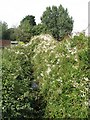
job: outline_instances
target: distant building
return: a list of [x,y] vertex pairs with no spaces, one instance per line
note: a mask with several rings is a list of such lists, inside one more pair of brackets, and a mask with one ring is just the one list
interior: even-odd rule
[[7,47],[11,45],[11,41],[9,40],[0,40],[0,48],[2,48]]
[[12,45],[17,45],[18,43],[18,41],[5,40],[0,40],[0,48],[8,47]]

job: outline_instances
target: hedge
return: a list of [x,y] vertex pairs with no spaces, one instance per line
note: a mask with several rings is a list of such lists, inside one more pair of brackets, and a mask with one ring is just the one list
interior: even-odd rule
[[17,47],[8,48],[4,49],[3,54],[3,62],[2,66],[3,72],[3,96],[2,94],[3,100],[2,107],[3,115],[3,119],[8,118],[25,118],[27,119],[34,118],[32,119],[39,118],[87,118],[88,116],[88,84],[89,80],[88,77],[89,73],[88,62],[88,37],[82,34],[78,35],[80,36],[75,36],[71,38],[67,39],[62,40],[64,41],[59,42],[54,40],[51,36],[47,35],[43,35],[37,36],[31,39],[31,41],[27,44],[21,45],[15,46]]

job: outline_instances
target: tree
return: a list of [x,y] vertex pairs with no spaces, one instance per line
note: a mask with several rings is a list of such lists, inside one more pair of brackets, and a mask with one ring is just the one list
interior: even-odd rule
[[22,19],[21,24],[25,21],[28,20],[30,25],[32,26],[36,25],[35,18],[35,16],[31,15],[27,15],[26,17]]
[[35,17],[31,15],[30,17],[29,15],[25,17],[20,23],[19,27],[18,27],[16,32],[17,36],[17,40],[25,42],[31,41],[30,40],[33,35],[33,28],[36,24],[35,19]]
[[9,35],[7,31],[8,30],[8,26],[6,22],[1,22],[0,20],[0,39],[8,39],[9,37]]
[[9,40],[14,41],[16,40],[16,30],[18,29],[14,28],[9,28],[8,30],[7,28],[8,38]]
[[68,11],[67,9],[64,9],[62,5],[58,6],[60,7],[52,6],[52,9],[51,7],[47,7],[46,10],[47,11],[44,11],[42,16],[41,19],[42,24],[45,24],[47,28],[47,31],[53,35],[53,37],[57,39],[58,40],[60,40],[64,38],[64,36],[71,34],[71,33],[73,29],[73,22],[74,22],[72,18],[72,17],[69,16]]
[[33,35],[40,35],[41,33],[45,33],[47,29],[46,25],[42,24],[37,24],[39,25],[35,25],[33,28]]
[[31,37],[30,32],[30,25],[28,20],[26,20],[17,28],[17,32],[16,35],[17,33],[17,38],[19,41],[28,42],[29,41]]

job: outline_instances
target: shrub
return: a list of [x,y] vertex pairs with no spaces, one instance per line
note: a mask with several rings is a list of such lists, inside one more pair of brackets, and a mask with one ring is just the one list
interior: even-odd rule
[[88,116],[88,80],[89,82],[88,76],[89,72],[88,63],[88,38],[82,34],[80,34],[80,35],[67,40],[67,39],[64,40],[60,42],[56,41],[49,35],[42,35],[34,37],[28,44],[23,44],[23,47],[19,47],[19,46],[9,49],[4,50],[3,57],[3,114],[4,118],[11,118],[15,117],[20,118],[18,117],[29,118],[34,118],[32,119],[39,118],[87,118]]
[[[35,80],[39,83],[40,89],[40,93],[43,94],[46,102],[44,117],[49,118],[87,118],[88,116],[88,80],[89,82],[88,75],[88,38],[82,34],[78,35],[76,41],[74,36],[72,39],[66,39],[60,42],[56,42],[54,39],[47,35],[42,35],[31,40],[30,44],[30,48],[33,52],[32,57],[32,59],[31,59],[34,66],[34,76]],[[32,49],[33,47],[33,51]]]
[[[10,48],[3,50],[3,54],[2,75],[3,82],[2,99],[2,118],[5,119],[16,119],[21,118],[19,119],[26,118],[34,118],[41,114],[42,117],[43,112],[41,111],[39,111],[38,106],[39,103],[36,104],[35,101],[37,101],[42,97],[38,95],[39,93],[39,88],[36,92],[35,88],[33,88],[33,84],[35,84],[35,82],[33,80],[33,67],[31,63],[31,54],[29,52],[29,48],[25,49],[25,47],[19,45],[19,46],[11,48]],[[41,103],[43,100],[43,95],[42,98]],[[38,109],[38,112],[37,110]]]

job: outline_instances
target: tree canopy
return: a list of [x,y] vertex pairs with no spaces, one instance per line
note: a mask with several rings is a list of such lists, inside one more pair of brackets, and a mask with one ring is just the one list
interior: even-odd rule
[[21,41],[26,42],[30,41],[30,39],[33,35],[33,28],[36,24],[35,20],[35,16],[29,15],[27,16],[23,19],[22,20],[20,23],[19,27],[17,29],[17,40]]
[[8,26],[6,22],[1,22],[0,20],[0,39],[8,39],[9,35],[8,37],[8,31],[7,33]]
[[65,10],[64,8],[61,4],[58,8],[57,6],[47,7],[46,9],[43,13],[41,17],[41,23],[37,24],[36,24],[35,20],[35,16],[31,15],[28,15],[23,18],[20,22],[20,25],[16,28],[10,28],[9,30],[6,23],[0,23],[2,26],[1,35],[2,39],[6,39],[17,40],[25,42],[29,42],[32,36],[39,35],[42,33],[43,33],[47,34],[46,33],[51,35],[56,39],[60,41],[61,40],[66,36],[70,35],[73,29],[73,22],[74,22],[72,18],[69,14],[67,8]]
[[47,6],[46,11],[43,12],[43,14],[41,18],[41,22],[47,26],[47,31],[50,32],[53,36],[55,38],[58,40],[62,39],[65,35],[71,34],[71,33],[73,29],[73,22],[74,22],[72,18],[72,17],[69,16],[68,11],[66,8],[65,10],[61,4],[59,7],[54,6],[50,7],[48,7]]
[[27,15],[26,17],[22,19],[21,24],[23,24],[23,22],[28,21],[31,26],[32,26],[36,25],[35,18],[35,16],[31,15]]

